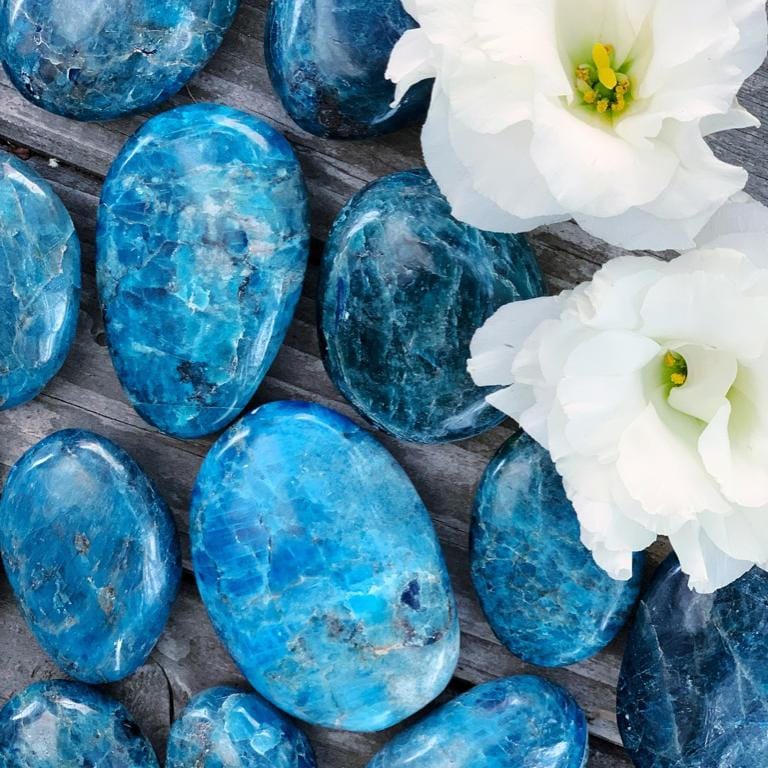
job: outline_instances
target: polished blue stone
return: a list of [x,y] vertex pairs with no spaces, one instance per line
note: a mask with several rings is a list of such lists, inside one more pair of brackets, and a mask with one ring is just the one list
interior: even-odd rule
[[349,401],[374,424],[401,439],[427,443],[453,441],[476,435],[502,422],[504,415],[484,400],[494,389],[476,387],[466,369],[473,334],[498,308],[513,301],[542,295],[542,277],[531,249],[522,237],[487,233],[458,222],[450,214],[450,207],[425,169],[393,174],[373,183],[352,199],[337,219],[325,249],[319,291],[320,331],[326,366],[333,381]]
[[692,592],[676,558],[672,555],[660,568],[648,592],[643,597],[625,653],[618,688],[618,723],[624,744],[637,768],[756,768],[768,765],[768,572],[756,568],[736,582],[709,596]]
[[218,687],[206,691],[193,698],[173,726],[169,738],[166,768],[316,768],[315,757],[309,740],[296,726],[256,694],[248,694],[235,688]]
[[170,512],[148,478],[128,454],[103,437],[83,430],[66,430],[52,434],[27,451],[9,473],[0,503],[0,547],[7,575],[29,625],[37,639],[62,670],[81,681],[97,683],[122,679],[144,663],[165,626],[180,580],[180,552]]
[[105,183],[98,218],[97,276],[110,350],[118,376],[140,415],[164,432],[186,439],[206,435],[226,427],[252,399],[286,334],[301,289],[308,253],[309,230],[306,191],[298,161],[284,138],[260,120],[228,107],[204,104],[171,110],[152,119],[127,143],[113,165]]
[[585,768],[588,757],[588,735],[586,718],[580,708],[567,692],[542,678],[531,676],[518,676],[486,683],[453,700],[396,737],[369,762],[368,768],[501,768]]
[[9,700],[0,712],[0,764],[5,768],[160,768],[155,753],[126,709],[116,701],[85,685],[62,681],[47,681],[31,685]]
[[0,55],[7,73],[22,95],[38,106],[55,113],[80,120],[106,120],[146,109],[162,103],[178,92],[208,61],[217,50],[236,13],[239,0],[132,0],[128,3],[105,0],[3,0],[0,4]]
[[416,24],[402,7],[401,0],[273,0],[269,9],[266,27],[265,54],[268,71],[274,87],[288,113],[300,127],[317,136],[343,139],[368,137],[391,132],[422,120],[429,102],[430,84],[422,83],[414,87],[397,108],[391,106],[394,99],[394,85],[384,77],[395,42]]
[[0,319],[0,410],[18,405],[35,397],[62,366],[75,335],[80,295],[80,246],[68,212],[46,181],[17,158],[0,151]]
[[336,412],[309,403],[279,402],[262,406],[222,435],[204,461],[194,489],[190,523],[194,566],[202,598],[222,639],[252,685],[276,706],[306,721],[343,730],[370,731],[384,729],[418,711],[440,693],[451,678],[458,658],[459,632],[456,608],[444,561],[427,510],[403,470],[373,437]]
[[601,569],[580,540],[580,528],[575,511],[566,496],[562,481],[547,451],[526,434],[518,431],[500,450],[486,469],[475,498],[470,544],[472,579],[486,617],[497,636],[513,654],[528,662],[547,667],[562,666],[593,656],[612,641],[627,621],[638,598],[644,562],[642,553],[635,556],[633,577],[628,581],[615,581]]

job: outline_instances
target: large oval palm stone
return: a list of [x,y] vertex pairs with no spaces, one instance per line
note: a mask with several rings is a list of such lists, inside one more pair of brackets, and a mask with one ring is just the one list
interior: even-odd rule
[[359,138],[392,132],[424,118],[429,100],[430,87],[426,82],[415,86],[398,107],[392,107],[395,93],[394,85],[385,76],[390,55],[395,44],[405,32],[416,25],[398,0],[272,0],[266,26],[265,53],[268,70],[274,87],[287,111],[297,124],[312,134],[333,138]]
[[300,293],[308,252],[308,214],[305,188],[299,164],[285,139],[261,120],[224,106],[204,104],[172,110],[152,119],[127,143],[110,170],[102,195],[98,224],[97,276],[110,350],[117,374],[139,414],[162,431],[183,438],[199,437],[222,429],[237,416],[253,396],[282,343]]
[[586,718],[577,704],[563,689],[538,677],[520,676],[493,681],[479,686],[445,705],[393,739],[369,764],[368,768],[508,768],[585,768],[588,756],[588,735]]
[[652,585],[640,603],[635,624],[626,647],[618,688],[618,722],[623,742],[637,768],[754,768],[768,764],[768,572],[757,568],[714,594],[698,594],[688,589],[688,579],[673,555],[658,570]]
[[459,633],[455,602],[443,558],[428,513],[410,481],[391,455],[373,438],[348,419],[321,406],[294,402],[263,405],[221,436],[204,461],[194,489],[190,523],[194,565],[200,591],[217,631],[254,688],[280,708],[308,722],[338,729],[366,731],[384,729],[416,712],[441,692],[450,679],[458,658]]
[[474,436],[500,423],[505,416],[484,400],[493,389],[476,387],[466,369],[473,333],[502,305],[542,294],[542,278],[532,252],[523,237],[487,233],[461,223],[451,216],[449,205],[425,169],[393,174],[373,183],[353,198],[337,219],[325,250],[319,294],[321,336],[328,373],[344,395],[368,420],[401,439],[429,443],[452,441]]
[[48,184],[26,164],[5,152],[0,153],[0,410],[18,405],[35,397],[61,368],[75,335],[80,293],[80,247],[71,219],[64,206]]
[[49,436],[27,451],[10,471],[0,503],[0,547],[6,572],[26,619],[41,645],[65,673],[85,682],[99,683],[124,678],[145,662],[164,627],[181,578],[180,552],[170,512],[150,481],[130,456],[107,439],[83,430],[65,430]]
[[79,120],[107,120],[158,105],[177,93],[208,61],[217,50],[236,13],[239,0],[132,0],[128,2],[114,2],[110,0],[8,0],[0,4],[0,57],[11,80],[25,97],[37,105],[52,112]]

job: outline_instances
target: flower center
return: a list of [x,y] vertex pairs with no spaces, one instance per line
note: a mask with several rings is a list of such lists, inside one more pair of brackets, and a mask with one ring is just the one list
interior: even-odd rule
[[584,104],[594,109],[601,114],[617,114],[623,112],[631,98],[631,82],[627,74],[622,72],[622,68],[614,68],[614,48],[611,44],[596,43],[592,50],[592,62],[581,64],[576,67],[575,84]]
[[688,367],[685,358],[681,355],[670,350],[666,352],[663,358],[663,370],[664,378],[672,388],[679,387],[686,383],[688,376]]

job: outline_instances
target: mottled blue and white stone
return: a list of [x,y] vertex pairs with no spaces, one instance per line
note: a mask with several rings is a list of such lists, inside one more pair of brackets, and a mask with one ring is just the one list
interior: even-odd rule
[[438,695],[448,683],[458,660],[459,632],[456,607],[445,565],[427,510],[401,467],[373,437],[342,415],[315,404],[280,401],[260,407],[220,437],[204,461],[194,489],[190,523],[194,565],[200,592],[218,633],[254,688],[282,710],[313,724],[353,731],[373,731],[386,728],[415,713]]
[[204,66],[217,50],[236,13],[239,0],[132,0],[128,2],[100,0],[4,0],[0,4],[0,58],[8,75],[21,94],[38,106],[57,114],[80,120],[107,120],[156,106],[173,96]]
[[15,406],[34,398],[56,374],[62,366],[75,335],[80,295],[80,246],[69,214],[49,185],[38,174],[15,157],[0,151],[0,319],[0,410]]
[[298,161],[286,140],[261,120],[223,105],[201,104],[168,111],[147,122],[125,146],[111,168],[103,190],[98,220],[97,278],[111,354],[119,378],[140,416],[163,431],[182,438],[198,437],[218,431],[230,423],[251,400],[285,337],[302,285],[308,253],[309,231],[306,191]]
[[369,762],[368,768],[502,768],[585,768],[588,758],[588,734],[586,718],[580,708],[567,692],[542,678],[531,676],[518,676],[490,682],[479,686],[445,705],[396,737]]
[[181,569],[179,545],[170,512],[150,481],[130,456],[106,438],[81,430],[65,430],[49,436],[27,451],[10,471],[0,503],[0,546],[7,576],[32,631],[44,649],[65,673],[85,682],[98,683],[118,680],[134,672],[147,658],[164,627],[177,592]]
[[624,745],[637,768],[756,768],[768,765],[768,572],[757,568],[712,595],[692,592],[676,558],[672,555],[660,568],[638,608],[637,617],[625,651],[618,689],[618,722]]
[[10,699],[0,712],[0,765],[7,768],[160,768],[155,753],[128,712],[122,705],[94,689],[78,683],[59,681],[47,681],[31,685]]
[[547,451],[523,432],[519,432],[502,447],[486,469],[475,498],[470,543],[472,578],[483,610],[496,635],[513,654],[528,662],[547,667],[562,666],[593,656],[611,642],[628,620],[638,598],[645,556],[635,555],[633,577],[628,581],[615,581],[596,564],[590,552],[580,541],[580,528],[575,511],[566,496],[561,479]]
[[431,86],[428,82],[417,84],[397,107],[392,106],[395,93],[394,84],[386,79],[385,74],[390,55],[395,44],[415,23],[402,7],[401,0],[272,0],[266,24],[265,55],[268,71],[274,87],[289,115],[303,129],[318,136],[343,139],[368,137],[391,132],[423,120],[428,105]]
[[166,768],[316,768],[316,761],[309,739],[284,716],[256,694],[249,694],[234,688],[218,687],[206,691],[193,698],[173,725],[169,738]]
[[450,215],[450,207],[426,169],[393,174],[374,182],[352,199],[337,219],[327,244],[322,265],[319,295],[321,342],[329,375],[346,398],[375,425],[403,440],[436,443],[465,439],[494,427],[506,417],[484,400],[495,389],[477,387],[466,370],[472,336],[493,313],[505,304],[543,294],[542,277],[532,251],[523,237],[488,233],[460,223]]

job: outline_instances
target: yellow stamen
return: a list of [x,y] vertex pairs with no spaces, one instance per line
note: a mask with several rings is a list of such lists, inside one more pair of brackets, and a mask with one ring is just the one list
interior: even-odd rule
[[607,112],[609,108],[610,104],[608,99],[603,98],[597,101],[597,111],[602,114]]
[[681,373],[673,373],[670,378],[673,384],[680,386],[686,383],[687,378],[685,374]]
[[676,359],[672,353],[672,352],[668,351],[664,357],[664,364],[668,367],[673,368],[676,364]]

